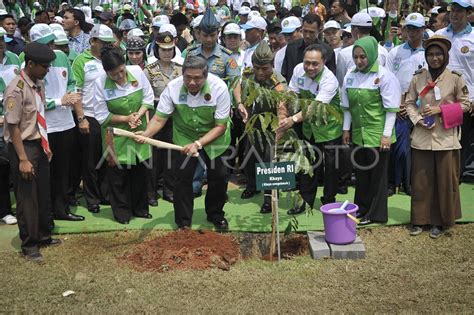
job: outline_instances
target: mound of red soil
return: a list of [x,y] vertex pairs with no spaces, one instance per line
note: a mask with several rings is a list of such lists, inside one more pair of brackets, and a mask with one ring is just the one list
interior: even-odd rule
[[201,270],[211,268],[218,268],[224,270],[229,270],[231,266],[239,259],[240,251],[238,242],[229,234],[220,234],[210,231],[178,230],[158,238],[146,241],[136,247],[130,252],[124,255],[121,259],[131,263],[136,270],[145,271],[157,271],[161,272],[180,269],[186,269]]

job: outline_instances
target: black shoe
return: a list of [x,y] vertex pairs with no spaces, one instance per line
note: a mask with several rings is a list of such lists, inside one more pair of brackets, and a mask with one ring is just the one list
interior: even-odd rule
[[149,206],[155,207],[158,206],[158,201],[155,199],[149,199],[148,202]]
[[171,203],[175,202],[174,201],[174,199],[173,195],[163,195],[163,198],[162,199]]
[[337,200],[334,199],[336,198],[326,199],[322,196],[323,197],[320,197],[321,204],[324,205],[331,203],[333,203]]
[[287,211],[287,214],[290,215],[295,215],[303,213],[305,210],[306,203],[304,201],[303,204],[301,206],[297,206]]
[[80,215],[76,215],[71,213],[69,213],[65,215],[56,215],[54,216],[54,220],[58,220],[75,221],[82,221],[86,218]]
[[70,197],[69,199],[68,197],[68,205],[72,207],[75,207],[79,205],[79,201],[74,197]]
[[116,220],[117,222],[124,225],[128,225],[129,224],[129,220]]
[[41,244],[40,243],[40,247],[48,247],[61,245],[63,244],[63,240],[59,239],[52,239],[49,241],[45,242]]
[[338,188],[337,193],[340,194],[348,194],[348,187],[346,186],[341,186],[339,187]]
[[360,226],[363,226],[368,225],[374,223],[376,223],[366,217],[364,218],[362,218],[359,223]]
[[440,237],[444,234],[444,230],[442,226],[432,226],[430,230],[430,238],[434,239],[438,239]]
[[264,214],[271,213],[272,211],[272,207],[270,203],[264,202],[261,207],[260,212],[260,213]]
[[143,218],[148,219],[150,219],[154,217],[149,213],[148,213],[144,215],[135,215],[135,217]]
[[388,197],[393,196],[395,194],[395,190],[396,190],[394,186],[389,186],[388,190],[387,194],[388,192]]
[[101,205],[111,205],[109,201],[105,199],[101,199],[100,202]]
[[255,191],[247,189],[246,189],[242,192],[241,197],[241,199],[247,199],[251,198],[256,195],[260,193],[260,191]]
[[44,259],[40,252],[36,252],[38,253],[27,254],[23,254],[23,257],[27,260],[36,263],[40,264],[44,263]]
[[410,229],[409,232],[410,236],[416,236],[422,233],[423,231],[423,230],[422,226],[417,225],[413,225]]
[[92,213],[99,213],[100,211],[100,206],[98,205],[92,205],[88,207],[88,211]]
[[215,219],[211,222],[213,223],[216,230],[216,231],[221,232],[228,231],[228,221],[224,218],[220,218],[222,219]]

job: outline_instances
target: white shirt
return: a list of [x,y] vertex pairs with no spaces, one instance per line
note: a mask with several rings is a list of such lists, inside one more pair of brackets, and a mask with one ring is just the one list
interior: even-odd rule
[[437,31],[434,35],[441,35],[447,37],[451,42],[452,46],[449,52],[449,63],[447,67],[451,70],[455,70],[463,74],[464,79],[469,91],[469,98],[472,103],[474,100],[474,30],[469,24],[465,30],[455,35],[450,27],[450,26]]
[[302,90],[310,91],[314,95],[316,95],[316,100],[326,104],[329,104],[336,95],[339,87],[337,79],[333,73],[325,66],[324,67],[322,76],[318,83],[313,79],[307,76],[304,70],[303,63],[299,63],[295,68],[291,80],[290,79],[289,87],[293,92],[298,93]]
[[399,82],[401,87],[402,93],[406,93],[408,90],[411,81],[415,71],[416,71],[422,68],[427,68],[427,64],[424,57],[425,52],[423,48],[418,48],[414,50],[407,44],[409,43],[404,43],[392,49],[389,53],[387,59],[386,68],[390,71],[395,75]]
[[[340,49],[339,56],[335,59],[337,60],[336,67],[336,76],[339,82],[340,86],[342,86],[344,78],[348,71],[351,67],[355,66],[352,55],[353,45]],[[388,55],[388,51],[382,46],[378,44],[378,61],[380,65],[385,66],[386,62],[386,59]]]
[[112,100],[122,98],[139,90],[143,90],[143,98],[142,105],[147,105],[153,108],[154,96],[152,88],[145,74],[139,66],[134,65],[126,66],[127,71],[131,73],[138,83],[139,84],[132,84],[132,82],[128,82],[123,86],[116,84],[114,89],[106,89],[105,84],[107,76],[105,73],[97,78],[94,83],[94,91],[96,95],[95,117],[100,124],[103,124],[111,114],[109,110],[106,102]]
[[[206,101],[203,94],[201,93],[194,95],[188,92],[186,102],[185,100],[186,105],[192,108],[196,108],[204,106],[211,106],[215,107],[214,117],[216,120],[228,118],[230,113],[230,95],[227,86],[223,80],[209,72],[207,79],[211,92],[212,98],[208,101]],[[183,80],[183,75],[169,82],[169,83],[161,95],[160,100],[157,106],[157,111],[167,115],[173,114],[176,104],[183,104],[183,100],[180,100],[181,89],[184,85]]]
[[281,74],[282,67],[283,63],[286,53],[287,45],[285,45],[285,46],[279,49],[276,53],[274,59],[274,65],[275,71],[276,71]]
[[244,52],[243,64],[243,68],[242,69],[249,67],[253,68],[252,60],[252,56],[257,47],[259,43],[256,44],[246,49]]

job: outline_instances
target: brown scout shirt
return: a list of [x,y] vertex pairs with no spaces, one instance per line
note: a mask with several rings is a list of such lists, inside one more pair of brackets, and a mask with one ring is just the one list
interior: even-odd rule
[[160,65],[158,61],[155,62],[150,64],[145,67],[144,72],[150,83],[152,87],[154,94],[155,107],[157,103],[158,104],[160,96],[163,91],[170,81],[182,75],[182,67],[179,65],[172,62],[171,65],[171,71],[169,75],[165,74],[160,68]]
[[460,103],[465,113],[469,107],[469,95],[468,90],[462,75],[458,72],[446,69],[436,80],[436,86],[440,88],[441,99],[436,101],[434,89],[431,89],[425,96],[421,98],[421,106],[417,109],[416,102],[419,94],[432,79],[428,70],[424,69],[417,71],[413,77],[405,101],[409,118],[415,126],[411,135],[411,147],[420,150],[426,150],[439,151],[461,149],[459,128],[444,129],[442,121],[441,114],[435,115],[435,128],[428,130],[416,124],[422,119],[421,113],[425,105],[436,106],[453,103]]
[[[21,133],[22,140],[34,140],[41,139],[37,122],[37,115],[36,90],[39,86],[43,95],[42,99],[44,99],[44,85],[43,81],[38,81],[36,85],[27,75],[23,70],[22,72],[23,78],[20,74],[14,79],[10,83],[7,87],[4,94],[5,114],[5,125],[6,125],[4,137],[6,142],[12,142],[10,132],[7,125],[18,125]],[[39,105],[44,106],[44,104]]]

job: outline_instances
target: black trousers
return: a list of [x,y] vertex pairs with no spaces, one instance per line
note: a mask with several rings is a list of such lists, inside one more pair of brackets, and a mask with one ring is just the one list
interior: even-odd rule
[[6,163],[0,163],[0,219],[7,215],[11,215],[12,211],[10,193],[10,164],[5,162]]
[[53,156],[50,165],[51,197],[51,210],[54,215],[63,216],[69,212],[68,199],[69,174],[71,155],[71,151],[73,144],[74,130],[73,128],[65,131],[50,133],[48,134],[48,138]]
[[47,157],[42,148],[40,141],[23,141],[25,151],[29,161],[34,166],[35,175],[30,181],[22,178],[19,171],[19,159],[15,150],[13,144],[9,144],[9,152],[12,174],[14,185],[14,191],[16,198],[16,212],[18,223],[20,238],[22,242],[21,247],[24,254],[38,253],[40,243],[48,243],[51,238],[51,215],[49,207],[50,201],[49,164]]
[[[175,151],[174,156],[176,176],[176,180],[174,190],[174,200],[175,222],[179,227],[191,226],[193,213],[194,200],[192,183],[194,172],[199,161],[198,158],[187,156]],[[226,153],[212,160],[208,156],[205,152],[201,152],[202,162],[207,166],[208,188],[205,199],[205,208],[207,216],[207,220],[211,221],[224,218],[224,213],[223,208],[226,201],[227,185],[228,169],[226,165],[227,154]]]
[[352,147],[350,145],[345,148],[339,150],[338,161],[339,159],[338,177],[339,175],[339,187],[346,187],[350,185],[352,177],[353,167],[351,160]]
[[114,217],[117,221],[129,221],[132,215],[143,217],[149,213],[149,208],[147,198],[147,169],[145,163],[139,163],[136,165],[120,165],[112,167],[108,167],[107,175],[108,179],[110,202]]
[[316,193],[317,195],[317,187],[319,174],[324,174],[324,192],[323,197],[326,202],[334,202],[338,186],[338,172],[336,168],[336,152],[337,148],[331,147],[340,145],[342,142],[340,136],[339,138],[330,141],[315,143],[313,138],[309,142],[317,148],[316,153],[316,162],[313,176],[306,174],[298,174],[300,193],[304,201],[310,205],[313,209]]
[[388,169],[390,156],[390,152],[381,152],[376,148],[365,148],[360,146],[356,146],[353,152],[355,167],[356,180],[355,197],[354,202],[359,206],[359,215],[366,217],[373,221],[384,223],[388,221]]
[[[163,196],[172,196],[174,187],[175,175],[173,170],[172,155],[172,150],[160,149],[152,146],[152,162],[153,167],[150,171],[150,175],[148,178],[147,191],[148,189],[148,199],[157,199],[156,191],[161,187],[163,191]],[[172,119],[168,119],[165,125],[154,137],[154,139],[170,143],[172,143]]]
[[[76,191],[79,185],[82,176],[84,193],[85,199],[88,207],[95,205],[99,205],[102,197],[100,187],[105,180],[105,158],[101,160],[102,154],[102,142],[100,125],[96,119],[91,117],[87,117],[90,128],[90,134],[80,134],[78,127],[74,128],[75,134],[75,139],[73,149],[71,167],[71,172],[69,186],[69,197],[75,197]],[[99,161],[104,161],[101,166]]]
[[462,179],[464,173],[466,169],[466,163],[469,156],[474,154],[473,148],[474,146],[474,117],[471,116],[470,113],[464,113],[464,121],[461,127],[461,140],[460,142],[462,147],[461,152],[460,174]]
[[[271,147],[264,138],[262,141],[263,148],[258,141],[255,136],[255,140],[257,143],[253,144],[247,140],[246,143],[245,155],[242,161],[242,166],[247,180],[247,184],[246,189],[252,191],[256,191],[256,164],[261,163],[268,163],[272,161],[271,151]],[[264,190],[265,197],[264,198],[264,202],[271,203],[271,190]]]

